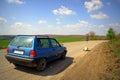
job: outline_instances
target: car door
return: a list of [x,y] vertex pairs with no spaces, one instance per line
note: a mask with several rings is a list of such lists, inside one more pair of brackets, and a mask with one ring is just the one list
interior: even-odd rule
[[36,48],[37,53],[37,57],[40,58],[48,58],[48,59],[54,55],[52,54],[53,52],[50,48],[50,42],[48,38],[37,38],[37,43],[36,44],[37,48],[36,46],[37,50]]
[[51,40],[51,45],[54,52],[53,51],[55,58],[59,58],[61,55],[61,54],[63,51],[60,44],[55,40],[57,39],[51,39],[50,42]]

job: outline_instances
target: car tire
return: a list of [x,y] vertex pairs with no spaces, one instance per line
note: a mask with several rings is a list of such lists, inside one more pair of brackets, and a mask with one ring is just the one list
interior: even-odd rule
[[36,68],[38,71],[42,71],[45,70],[46,66],[46,60],[47,59],[44,58],[40,59],[38,63]]
[[62,53],[60,60],[61,59],[65,59],[66,57],[66,52]]

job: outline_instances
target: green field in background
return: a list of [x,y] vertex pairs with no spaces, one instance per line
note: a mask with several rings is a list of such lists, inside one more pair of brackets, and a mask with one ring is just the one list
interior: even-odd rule
[[[68,42],[82,41],[86,40],[85,39],[85,36],[79,35],[50,35],[51,38],[56,38],[57,41],[61,43]],[[7,47],[11,40],[2,40],[1,38],[0,43],[0,49],[3,49]],[[96,36],[95,38],[91,38],[90,36],[90,40],[102,40],[107,39],[103,36]],[[2,35],[2,37],[3,37],[3,36]]]
[[81,37],[79,37],[72,38],[71,36],[71,38],[69,37],[67,38],[56,38],[58,42],[62,43],[64,42],[68,42],[81,41],[85,39]]
[[[55,37],[57,41],[61,43],[66,42],[71,42],[84,40],[84,38],[82,37]],[[11,40],[0,40],[0,49],[6,48],[7,47]]]
[[11,40],[0,40],[0,49],[3,49],[7,47]]

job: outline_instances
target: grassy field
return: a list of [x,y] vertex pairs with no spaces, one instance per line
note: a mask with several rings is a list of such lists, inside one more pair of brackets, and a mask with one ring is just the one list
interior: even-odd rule
[[104,74],[100,80],[120,80],[120,35],[117,35],[115,39],[110,41],[109,40],[109,44],[110,48],[109,47],[110,51],[105,55],[106,57],[105,62],[106,68],[104,68],[106,72],[105,74],[104,72]]
[[[84,40],[84,36],[51,36],[49,37],[56,38],[57,41],[61,43],[65,42],[69,42],[80,41]],[[0,49],[6,48],[10,42],[12,40],[0,40]]]
[[56,38],[58,42],[62,43],[65,42],[69,42],[80,41],[85,40],[84,36],[76,35],[72,36],[74,35],[65,36],[61,36],[58,35],[54,36],[49,36],[55,38]]
[[[84,41],[85,40],[85,36],[81,35],[50,35],[50,37],[55,38],[56,38],[58,42],[62,43],[67,42],[81,41]],[[11,38],[8,39],[10,40],[5,39],[4,41],[3,38],[4,37],[3,35],[1,40],[0,38],[0,49],[6,48],[10,42],[11,40],[10,41]],[[89,39],[92,40],[102,40],[107,39],[103,36],[96,36],[94,39],[90,37]],[[6,36],[5,38],[7,38]],[[13,38],[13,37],[12,36],[12,38]]]
[[120,35],[118,35],[116,39],[111,41],[110,44],[111,49],[115,52],[118,58],[120,58]]
[[[63,43],[64,42],[71,42],[78,41],[82,41],[86,40],[86,37],[82,35],[66,35],[68,36],[61,35],[63,36],[59,35],[52,36],[54,35],[50,36],[51,37],[56,38],[59,42]],[[104,36],[97,36],[93,37],[89,37],[89,40],[106,40],[106,37]]]
[[0,40],[0,49],[3,49],[7,47],[11,40]]

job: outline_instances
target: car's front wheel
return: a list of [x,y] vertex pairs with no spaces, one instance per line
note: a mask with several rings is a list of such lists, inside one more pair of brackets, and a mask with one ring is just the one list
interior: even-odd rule
[[46,60],[47,59],[43,58],[41,59],[40,59],[37,65],[36,69],[39,71],[43,71],[46,67]]
[[61,59],[65,59],[66,55],[66,52],[64,52],[63,54],[62,52]]

